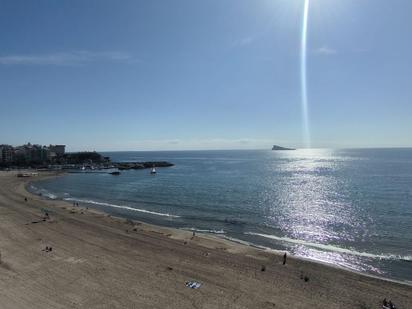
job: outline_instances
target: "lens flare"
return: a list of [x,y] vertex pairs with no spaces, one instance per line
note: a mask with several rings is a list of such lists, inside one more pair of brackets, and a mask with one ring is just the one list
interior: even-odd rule
[[308,108],[307,85],[307,38],[308,22],[309,0],[305,0],[304,3],[303,19],[301,39],[301,80],[302,112],[303,138],[304,144],[306,148],[310,148],[310,138],[309,121]]

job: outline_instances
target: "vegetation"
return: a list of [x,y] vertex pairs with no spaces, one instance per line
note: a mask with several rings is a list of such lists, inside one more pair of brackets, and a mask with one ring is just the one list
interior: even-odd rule
[[76,153],[69,153],[65,154],[62,158],[62,161],[67,164],[84,164],[99,163],[110,162],[110,158],[102,156],[102,155],[96,152],[78,152]]

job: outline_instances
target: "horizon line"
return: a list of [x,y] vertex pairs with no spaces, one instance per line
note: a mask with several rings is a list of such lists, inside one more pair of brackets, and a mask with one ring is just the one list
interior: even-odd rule
[[[124,150],[79,150],[67,151],[67,153],[84,152],[145,152],[174,152],[197,151],[248,151],[265,150],[277,152],[282,150],[273,150],[269,147],[270,148],[234,148],[226,149],[222,148],[200,149],[158,149],[132,150],[128,149]],[[368,149],[412,149],[412,146],[366,146],[364,147],[317,147],[305,148],[307,147],[300,148],[296,148],[293,150],[354,150],[359,149],[357,150]],[[289,150],[283,150],[285,151],[291,151]]]

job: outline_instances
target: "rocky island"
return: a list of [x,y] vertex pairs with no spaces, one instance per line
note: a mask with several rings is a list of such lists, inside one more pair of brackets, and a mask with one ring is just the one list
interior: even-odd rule
[[297,150],[293,148],[288,148],[279,146],[277,145],[273,145],[272,150]]

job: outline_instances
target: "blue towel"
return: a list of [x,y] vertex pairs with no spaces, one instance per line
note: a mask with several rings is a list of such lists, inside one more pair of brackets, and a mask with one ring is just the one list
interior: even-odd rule
[[197,289],[200,288],[202,284],[198,282],[192,281],[188,281],[184,284],[188,287],[193,289]]

